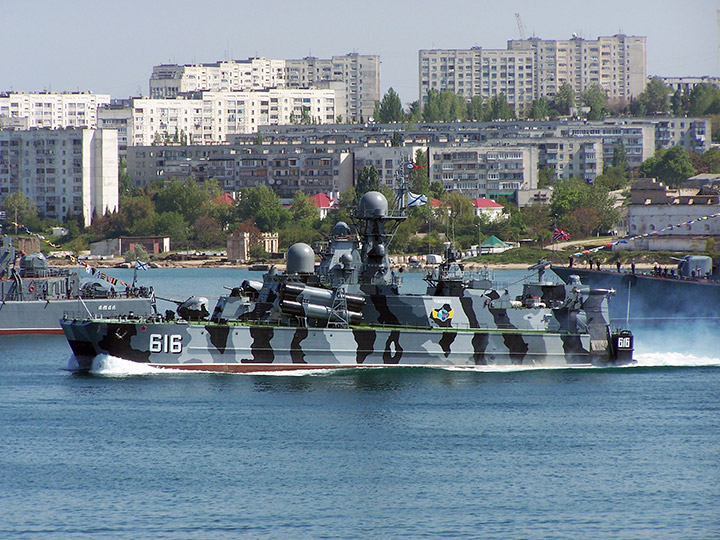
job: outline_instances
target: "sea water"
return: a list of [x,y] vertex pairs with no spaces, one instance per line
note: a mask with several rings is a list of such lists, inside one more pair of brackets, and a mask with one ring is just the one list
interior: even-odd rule
[[[263,375],[190,373],[155,369],[107,356],[97,359],[90,375],[77,375],[65,369],[72,356],[63,336],[9,336],[0,339],[0,538],[368,538],[676,538],[720,538],[720,354],[710,331],[697,338],[689,331],[637,336],[637,364],[631,367],[556,369],[517,367],[448,370],[394,368]],[[228,269],[198,270],[152,270],[141,276],[161,295],[185,297],[196,291],[211,300],[250,275]],[[502,274],[504,281],[513,282],[515,274]]]

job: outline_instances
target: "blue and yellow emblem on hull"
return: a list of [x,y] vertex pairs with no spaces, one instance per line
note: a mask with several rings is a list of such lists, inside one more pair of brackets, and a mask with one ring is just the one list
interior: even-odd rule
[[433,309],[431,312],[431,318],[438,326],[445,327],[451,327],[452,320],[454,311],[449,304],[444,304],[441,308],[437,309]]

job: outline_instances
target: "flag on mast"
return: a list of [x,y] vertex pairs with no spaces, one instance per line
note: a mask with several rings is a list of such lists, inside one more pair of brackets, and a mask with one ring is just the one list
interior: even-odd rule
[[553,233],[553,237],[554,241],[565,241],[569,240],[570,236],[567,232],[557,227],[555,227]]
[[406,206],[409,207],[421,206],[427,204],[427,196],[422,194],[415,194],[409,191],[407,193]]

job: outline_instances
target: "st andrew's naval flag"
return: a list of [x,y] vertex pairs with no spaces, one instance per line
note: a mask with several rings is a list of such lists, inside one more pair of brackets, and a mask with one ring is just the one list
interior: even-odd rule
[[422,194],[415,194],[408,191],[407,194],[407,201],[406,206],[409,207],[421,206],[427,204],[427,196]]
[[147,263],[145,263],[139,260],[136,260],[135,266],[135,270],[148,270],[149,268],[149,264]]
[[570,236],[567,232],[559,228],[555,227],[553,233],[553,237],[554,241],[565,241],[569,240]]

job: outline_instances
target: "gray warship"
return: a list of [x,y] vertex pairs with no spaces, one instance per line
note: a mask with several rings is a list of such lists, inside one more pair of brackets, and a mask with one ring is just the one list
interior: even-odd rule
[[521,294],[512,298],[507,290],[495,290],[487,280],[466,276],[450,248],[443,264],[429,276],[427,294],[404,294],[400,292],[401,277],[391,270],[387,249],[404,212],[389,213],[386,198],[380,192],[368,192],[360,199],[352,227],[340,221],[333,228],[331,241],[320,252],[322,259],[316,269],[316,251],[303,242],[288,248],[285,272],[271,268],[260,281],[245,280],[228,295],[220,297],[211,313],[206,298],[192,296],[175,310],[147,318],[80,317],[63,319],[61,324],[81,371],[90,369],[94,356],[105,354],[158,367],[225,372],[256,372],[398,366],[471,368],[480,365],[610,365],[632,363],[633,337],[629,331],[612,331],[608,323],[607,306],[608,289],[591,289],[577,281],[568,285],[543,280],[544,261],[530,268],[538,272],[538,280],[524,284]]
[[154,300],[149,289],[139,288],[136,294],[119,296],[95,281],[83,282],[75,269],[52,268],[42,253],[33,253],[19,257],[9,237],[3,236],[0,246],[0,335],[17,334],[63,334],[59,321],[68,312],[82,312],[91,317],[115,317],[133,315],[146,317],[155,313]]

